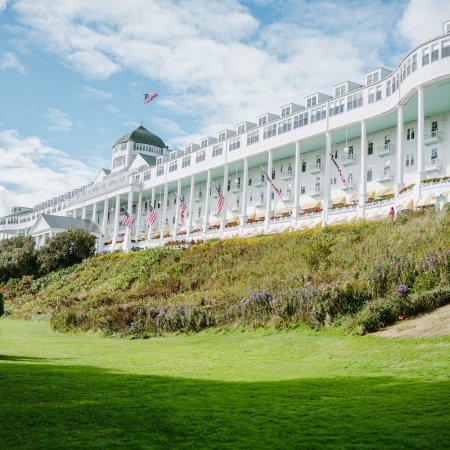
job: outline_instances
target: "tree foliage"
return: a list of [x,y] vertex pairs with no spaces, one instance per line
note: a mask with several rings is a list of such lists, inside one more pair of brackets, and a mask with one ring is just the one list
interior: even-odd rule
[[30,236],[19,236],[6,240],[0,241],[0,282],[5,282],[11,278],[20,278],[25,275],[33,275],[37,274],[39,268],[37,258],[37,253],[34,247],[35,243],[34,239]]
[[47,244],[38,252],[38,259],[40,266],[40,272],[44,274],[79,263],[86,258],[94,256],[95,250],[95,236],[84,230],[72,227],[65,231],[60,233],[49,239]]

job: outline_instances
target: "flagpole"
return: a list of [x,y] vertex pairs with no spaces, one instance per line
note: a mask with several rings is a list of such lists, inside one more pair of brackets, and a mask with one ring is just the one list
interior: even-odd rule
[[[282,203],[286,210],[290,211],[289,212],[290,217],[293,219],[292,211],[288,208],[283,199],[282,196],[279,196],[280,199]],[[260,166],[263,171],[266,175],[267,181],[270,182],[270,178],[266,170],[261,166]],[[272,187],[273,189],[273,182],[271,182]]]
[[143,107],[145,95],[144,91],[142,94],[143,96],[141,103],[141,107],[140,122],[140,126],[144,125],[143,124]]

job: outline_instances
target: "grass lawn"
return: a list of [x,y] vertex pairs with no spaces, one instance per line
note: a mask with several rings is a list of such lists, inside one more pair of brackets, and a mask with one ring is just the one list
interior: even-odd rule
[[113,448],[139,449],[144,448],[362,448],[429,449],[449,448],[450,438],[450,338],[404,339],[386,339],[366,337],[346,337],[306,330],[283,332],[266,331],[220,334],[210,332],[188,337],[184,336],[135,341],[53,333],[45,323],[3,319],[0,323],[0,449]]

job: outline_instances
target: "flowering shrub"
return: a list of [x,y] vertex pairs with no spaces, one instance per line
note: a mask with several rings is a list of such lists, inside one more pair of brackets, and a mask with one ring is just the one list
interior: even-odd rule
[[399,192],[399,194],[401,194],[412,189],[415,185],[415,183],[411,183],[413,184],[410,184],[402,188]]
[[406,298],[410,292],[410,289],[404,284],[403,284],[399,286],[396,291],[402,296],[400,297]]
[[272,310],[273,297],[265,288],[263,291],[252,295],[248,298],[244,298],[241,302],[241,307],[251,311],[256,314],[269,315]]

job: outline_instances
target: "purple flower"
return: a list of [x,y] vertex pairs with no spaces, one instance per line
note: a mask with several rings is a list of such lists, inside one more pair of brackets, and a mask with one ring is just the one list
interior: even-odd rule
[[410,288],[408,288],[404,283],[397,288],[397,292],[403,297],[406,298],[410,292]]

